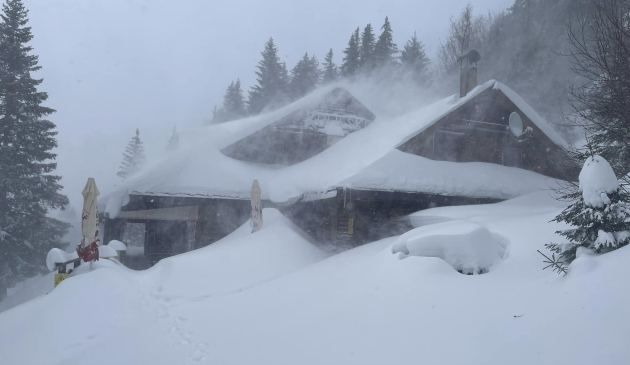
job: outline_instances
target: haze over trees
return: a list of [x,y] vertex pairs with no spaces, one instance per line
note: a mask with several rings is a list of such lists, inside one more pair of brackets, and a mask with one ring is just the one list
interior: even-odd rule
[[144,148],[143,143],[140,138],[140,134],[139,129],[136,129],[135,134],[128,144],[123,155],[123,160],[117,174],[120,177],[124,180],[136,174],[143,166],[146,159],[144,152]]
[[572,69],[583,81],[574,85],[570,90],[571,102],[571,112],[567,120],[570,125],[584,130],[589,140],[588,148],[578,152],[578,159],[584,159],[586,155],[598,154],[607,159],[618,175],[628,182],[627,174],[630,170],[630,132],[629,128],[630,114],[630,52],[630,3],[622,0],[603,0],[583,6],[582,16],[573,16],[568,23],[568,39],[571,46],[569,53],[572,60]]
[[[571,58],[562,55],[569,55],[571,45],[567,38],[565,25],[571,16],[578,16],[582,4],[588,4],[592,0],[515,0],[511,7],[502,12],[494,14],[479,14],[471,4],[467,5],[451,20],[448,34],[441,42],[435,57],[429,57],[424,50],[423,40],[417,35],[396,35],[394,26],[387,17],[379,28],[369,24],[354,28],[345,48],[341,50],[339,63],[335,64],[334,55],[338,53],[332,49],[326,54],[319,70],[320,78],[318,85],[344,80],[371,79],[375,82],[394,88],[401,82],[411,82],[419,88],[432,88],[434,94],[445,95],[453,93],[458,89],[459,75],[458,57],[472,49],[478,50],[482,57],[478,67],[478,83],[494,78],[508,85],[522,96],[542,115],[549,120],[561,124],[565,114],[571,111],[567,99],[571,84],[579,84],[582,77],[571,72]],[[303,69],[307,62],[301,59],[288,74],[286,65],[280,61],[276,44],[270,39],[262,53],[262,58],[256,68],[257,84],[250,89],[247,102],[247,115],[255,115],[266,109],[277,108],[308,93],[312,88],[312,83],[304,83]],[[571,135],[574,131],[573,124],[559,126],[572,139],[580,138],[579,134]],[[214,123],[231,119],[221,116],[221,108],[216,108]],[[395,41],[397,37],[406,38],[406,42],[400,50]],[[303,79],[293,82],[294,76]],[[310,59],[315,53],[308,52]]]
[[256,67],[257,84],[252,87],[249,92],[248,105],[248,110],[250,114],[258,114],[265,108],[273,108],[281,106],[289,100],[288,93],[289,78],[285,64],[280,62],[278,54],[278,50],[274,42],[273,38],[270,38],[261,54],[262,58]]
[[428,68],[430,63],[429,59],[426,55],[423,44],[418,39],[415,33],[414,33],[413,37],[407,42],[401,52],[401,56],[400,58],[404,75],[411,78],[419,85],[428,85],[430,76]]
[[170,152],[175,151],[179,149],[179,135],[177,131],[176,126],[174,126],[172,132],[171,136],[169,138],[166,149]]
[[334,62],[334,54],[332,48],[326,55],[325,60],[323,66],[324,68],[322,74],[322,84],[328,84],[337,81],[339,77],[339,71],[337,66]]
[[51,151],[57,146],[55,124],[45,118],[56,111],[42,105],[48,98],[47,92],[37,91],[42,79],[33,79],[32,73],[40,69],[37,56],[32,54],[33,48],[27,45],[33,38],[28,22],[28,13],[21,0],[8,0],[2,7],[0,27],[0,301],[6,297],[8,287],[24,279],[44,272],[45,255],[53,247],[65,246],[62,240],[70,225],[46,216],[49,210],[62,208],[69,203],[67,197],[61,194],[60,176],[54,175],[56,154]]

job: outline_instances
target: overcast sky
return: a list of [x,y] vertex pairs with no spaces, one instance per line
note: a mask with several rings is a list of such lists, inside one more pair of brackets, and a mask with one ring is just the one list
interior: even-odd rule
[[[450,17],[458,15],[468,0],[354,0],[350,1],[328,0],[297,1],[291,0],[240,1],[190,0],[25,0],[34,34],[33,46],[43,68],[39,75],[45,79],[40,89],[49,93],[47,105],[58,111],[51,118],[59,129],[58,174],[63,176],[62,184],[73,205],[78,207],[82,199],[80,192],[88,177],[94,177],[104,193],[118,181],[116,174],[124,148],[138,126],[149,156],[163,152],[173,124],[183,128],[201,124],[211,113],[212,106],[219,103],[229,82],[239,77],[247,90],[255,81],[254,69],[265,42],[273,35],[283,59],[290,69],[305,52],[314,53],[320,60],[332,46],[337,64],[341,63],[342,53],[353,30],[371,23],[379,34],[385,15],[389,17],[399,49],[415,31],[433,59],[440,41],[447,33]],[[476,13],[499,12],[510,6],[514,0],[472,0]]]

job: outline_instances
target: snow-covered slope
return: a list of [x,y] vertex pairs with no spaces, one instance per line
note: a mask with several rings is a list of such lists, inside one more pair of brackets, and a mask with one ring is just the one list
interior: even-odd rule
[[169,259],[147,272],[132,272],[112,263],[100,262],[98,270],[66,280],[49,294],[0,314],[0,353],[7,364],[64,364],[89,359],[90,364],[373,364],[626,364],[630,356],[630,314],[625,306],[630,300],[625,281],[629,274],[630,246],[598,257],[582,256],[573,262],[565,278],[543,269],[542,257],[535,251],[549,242],[558,240],[553,231],[564,227],[548,221],[565,207],[543,192],[502,203],[480,206],[439,208],[420,213],[427,217],[468,220],[509,241],[504,260],[492,266],[487,274],[469,276],[459,274],[439,258],[409,256],[403,260],[390,252],[395,238],[379,241],[327,258],[285,220],[266,211],[265,229],[252,235],[246,225],[218,245]]

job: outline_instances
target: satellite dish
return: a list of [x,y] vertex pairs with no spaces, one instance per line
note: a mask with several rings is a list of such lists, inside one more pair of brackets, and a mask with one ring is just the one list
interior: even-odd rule
[[524,131],[524,125],[522,119],[518,113],[516,112],[512,112],[509,117],[509,127],[512,134],[516,137],[518,137],[522,135]]

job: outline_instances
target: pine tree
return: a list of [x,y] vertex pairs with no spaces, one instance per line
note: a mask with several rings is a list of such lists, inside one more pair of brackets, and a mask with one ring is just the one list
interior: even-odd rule
[[31,73],[40,69],[37,56],[31,55],[32,47],[26,45],[33,37],[28,22],[28,13],[21,0],[7,0],[2,9],[0,28],[0,299],[4,299],[8,287],[25,278],[45,272],[45,258],[50,248],[66,246],[61,241],[70,225],[46,216],[49,209],[63,208],[68,202],[67,197],[61,194],[60,176],[53,175],[56,155],[50,151],[57,146],[55,124],[44,118],[56,111],[41,104],[48,99],[47,93],[36,90],[42,79],[33,79]]
[[290,84],[291,95],[293,99],[298,99],[304,96],[317,87],[320,77],[319,63],[314,55],[310,59],[307,52],[303,57],[291,71],[292,76]]
[[578,248],[583,247],[597,253],[609,251],[622,247],[630,243],[630,205],[628,201],[628,195],[620,188],[613,170],[608,162],[600,156],[595,155],[586,159],[580,177],[580,191],[563,197],[577,199],[577,201],[565,209],[553,221],[567,223],[575,228],[555,232],[568,239],[569,243],[561,244],[553,243],[545,245],[549,250],[560,254],[560,258],[567,264],[573,261],[576,257]]
[[360,66],[360,57],[359,40],[360,42],[359,27],[353,33],[348,43],[347,48],[343,52],[345,55],[341,67],[341,72],[344,77],[351,77],[355,76]]
[[375,36],[371,24],[367,24],[367,26],[365,27],[362,35],[360,51],[360,65],[364,70],[368,71],[374,68],[374,58]]
[[167,148],[166,148],[169,152],[178,150],[179,148],[179,135],[176,129],[176,126],[174,126],[172,131],[172,135],[170,137],[168,141]]
[[218,115],[217,122],[221,122],[234,120],[242,118],[246,116],[246,112],[245,103],[241,87],[240,78],[236,82],[231,83],[228,87],[224,96],[223,105],[220,111],[217,111]]
[[212,111],[212,115],[209,119],[209,123],[207,124],[215,124],[222,123],[224,120],[223,114],[223,109],[218,107],[217,105],[214,105]]
[[275,108],[283,105],[287,100],[288,75],[285,64],[280,62],[278,54],[278,50],[274,43],[273,38],[270,38],[261,54],[263,58],[258,64],[256,73],[257,77],[257,85],[253,86],[249,93],[248,108],[250,114],[258,114],[265,108]]
[[393,32],[387,16],[384,23],[381,29],[382,31],[375,45],[374,50],[374,60],[376,67],[384,67],[393,64],[395,60],[395,56],[398,52],[397,45],[393,41]]
[[136,129],[135,135],[128,144],[123,155],[123,160],[117,174],[120,177],[124,180],[134,175],[142,168],[145,161],[144,148],[139,136],[140,134],[139,129]]
[[339,71],[336,64],[333,61],[333,52],[332,47],[325,57],[324,69],[322,72],[322,84],[328,84],[337,81],[339,75]]
[[427,69],[429,64],[429,60],[425,53],[423,43],[418,41],[415,31],[413,36],[406,44],[401,53],[401,60],[406,76],[412,77],[418,84],[426,84]]

